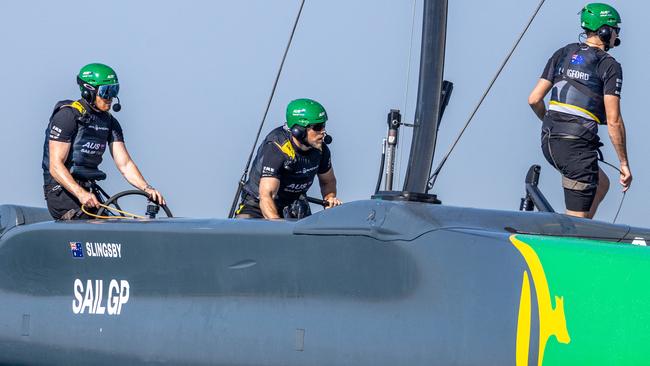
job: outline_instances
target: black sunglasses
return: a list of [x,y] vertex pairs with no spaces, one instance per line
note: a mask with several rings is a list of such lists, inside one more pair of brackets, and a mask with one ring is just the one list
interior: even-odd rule
[[325,129],[325,123],[319,123],[317,124],[313,124],[308,126],[308,128],[309,128],[316,132],[319,132]]

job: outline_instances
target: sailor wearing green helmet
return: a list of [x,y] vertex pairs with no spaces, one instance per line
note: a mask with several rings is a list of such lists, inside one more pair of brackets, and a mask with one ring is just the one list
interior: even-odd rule
[[298,99],[290,102],[286,110],[286,124],[271,131],[266,137],[258,149],[249,178],[243,188],[241,205],[237,211],[237,218],[264,218],[269,219],[294,217],[299,218],[310,214],[309,206],[305,199],[305,195],[311,186],[316,175],[318,176],[322,197],[331,207],[340,205],[341,201],[337,198],[336,179],[332,167],[329,149],[326,144],[326,136],[325,125],[328,118],[327,113],[321,104],[311,99]]
[[[621,44],[619,37],[621,19],[618,12],[610,5],[599,3],[590,3],[581,10],[581,26],[586,37],[584,42],[570,44],[556,51],[548,61],[539,81],[529,96],[529,104],[542,123],[542,149],[546,160],[561,173],[567,214],[591,219],[609,189],[609,178],[598,165],[601,144],[598,134],[598,125],[605,125],[620,162],[620,182],[625,192],[630,186],[632,178],[627,156],[625,127],[620,110],[620,101],[623,78],[621,65],[606,51]],[[551,94],[548,111],[544,103],[544,98],[550,90]]]
[[44,179],[44,191],[49,211],[55,219],[89,218],[79,210],[83,206],[92,210],[99,207],[99,203],[95,195],[87,190],[89,180],[101,180],[106,175],[97,168],[108,144],[117,168],[133,186],[148,193],[151,199],[161,204],[166,203],[161,193],[149,185],[130,156],[124,143],[123,133],[119,122],[109,112],[114,99],[118,100],[112,107],[115,112],[120,110],[118,94],[119,86],[117,75],[113,69],[103,64],[93,63],[83,67],[76,78],[80,89],[82,98],[76,101],[66,100],[57,103],[51,115],[46,131],[42,164]]

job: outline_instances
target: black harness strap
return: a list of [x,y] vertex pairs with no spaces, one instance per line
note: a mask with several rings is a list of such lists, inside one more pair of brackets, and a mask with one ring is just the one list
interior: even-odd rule
[[565,49],[563,56],[562,73],[555,80],[562,80],[567,81],[570,85],[574,87],[584,94],[595,99],[601,99],[604,97],[594,92],[586,86],[567,76],[567,71],[571,62],[571,58],[567,49]]

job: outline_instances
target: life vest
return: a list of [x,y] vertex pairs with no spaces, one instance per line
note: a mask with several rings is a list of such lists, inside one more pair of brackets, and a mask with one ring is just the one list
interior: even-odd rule
[[593,121],[598,124],[607,124],[603,95],[604,84],[598,72],[598,65],[603,59],[611,56],[599,49],[576,43],[566,46],[557,66],[553,83],[550,104],[548,109],[576,116]]
[[46,132],[46,143],[43,166],[45,172],[49,172],[49,149],[47,145],[49,141],[49,130],[51,126],[52,119],[57,112],[64,108],[70,108],[74,112],[77,125],[77,132],[71,144],[71,149],[65,165],[69,170],[74,166],[84,167],[93,170],[98,170],[98,166],[102,162],[108,139],[110,133],[112,117],[108,114],[101,117],[94,113],[89,113],[83,103],[79,101],[63,100],[56,104],[50,118],[50,123]]
[[[259,184],[262,174],[262,170],[263,150],[266,145],[271,144],[277,151],[283,155],[284,161],[280,174],[280,185],[277,196],[276,203],[280,203],[279,207],[285,203],[296,199],[307,192],[313,183],[314,179],[317,174],[323,154],[320,150],[311,149],[306,152],[298,151],[296,149],[291,141],[291,133],[285,127],[278,127],[269,133],[258,149],[257,154],[252,166],[250,176],[243,189],[245,195],[250,195],[259,200]],[[328,149],[325,145],[322,149]]]

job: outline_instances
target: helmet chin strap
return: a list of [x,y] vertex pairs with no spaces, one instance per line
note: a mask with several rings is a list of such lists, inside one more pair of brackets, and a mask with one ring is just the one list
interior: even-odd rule
[[295,136],[296,135],[291,135],[291,139],[294,139],[295,142],[297,142],[297,147],[304,150],[307,149],[311,148],[307,140],[307,137],[305,133],[305,137],[301,138],[301,139]]
[[300,141],[299,139],[300,144],[309,149],[314,147],[309,143],[307,139],[307,135],[305,133],[305,137],[303,137]]
[[95,103],[95,99],[94,99],[91,101],[85,100],[88,104],[94,111],[101,112],[101,111],[97,106]]
[[618,47],[621,43],[621,42],[620,38],[617,37],[614,42],[614,45],[610,47],[609,42],[608,42],[604,45],[605,47],[605,51],[609,51],[611,48]]

